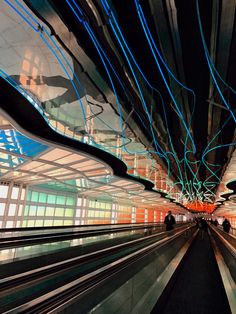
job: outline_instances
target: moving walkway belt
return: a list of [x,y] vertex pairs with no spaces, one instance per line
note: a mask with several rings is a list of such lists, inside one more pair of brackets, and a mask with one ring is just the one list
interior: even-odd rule
[[226,294],[220,274],[211,244],[209,234],[205,232],[203,240],[200,235],[198,235],[186,254],[181,264],[177,269],[174,275],[166,287],[154,308],[152,314],[156,313],[161,314],[230,314],[231,312]]

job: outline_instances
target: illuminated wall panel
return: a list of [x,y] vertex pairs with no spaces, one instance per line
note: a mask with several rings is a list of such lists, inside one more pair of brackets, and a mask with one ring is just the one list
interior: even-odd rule
[[131,223],[132,217],[132,207],[127,205],[128,206],[122,205],[117,205],[116,209],[117,213],[116,218],[116,223]]
[[144,222],[145,220],[145,209],[143,208],[137,208],[136,211],[136,220],[137,224],[139,222]]
[[35,189],[31,188],[27,190],[26,202],[23,215],[24,217],[22,224],[23,227],[46,226],[74,225],[74,218],[76,214],[77,195],[76,193],[72,194],[67,193],[63,195],[64,193],[47,190]]
[[38,187],[26,187],[22,185],[12,183],[2,182],[0,185],[1,198],[0,199],[0,228],[21,227],[32,227],[47,226],[99,224],[131,223],[156,222],[163,221],[166,213],[158,210],[150,210],[142,208],[137,208],[129,205],[113,203],[106,200],[91,199],[78,196],[77,193],[59,191]]
[[0,182],[0,227],[3,228],[10,228],[17,227],[21,224],[22,214],[22,209],[24,204],[25,186],[20,184],[15,184],[12,182]]
[[154,210],[149,210],[148,213],[148,222],[154,222]]
[[84,199],[83,209],[82,214],[81,220],[82,224],[100,224],[111,223],[112,221],[112,203],[107,202],[99,200],[94,200]]

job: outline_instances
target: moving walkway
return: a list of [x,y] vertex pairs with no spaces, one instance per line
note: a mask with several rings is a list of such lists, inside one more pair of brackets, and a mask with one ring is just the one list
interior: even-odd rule
[[138,239],[82,255],[43,267],[1,279],[0,284],[0,305],[4,313],[123,313],[181,313],[185,314],[198,313],[235,313],[235,266],[236,248],[224,236],[218,228],[211,228],[209,234],[205,234],[204,239],[200,239],[197,228],[193,225],[177,229],[173,231],[147,235]]
[[[155,233],[141,238],[117,245],[94,251],[94,252],[63,260],[63,261],[40,267],[16,274],[6,276],[0,280],[0,307],[5,312],[13,313],[21,312],[27,307],[27,313],[30,313],[30,309],[34,308],[35,300],[38,302],[36,312],[42,313],[42,302],[43,300],[55,305],[53,300],[59,297],[60,301],[68,297],[72,290],[80,290],[92,282],[92,288],[94,285],[94,280],[99,282],[107,278],[108,274],[112,276],[118,269],[122,270],[125,265],[129,265],[131,261],[139,260],[141,255],[153,250],[157,247],[162,246],[166,243],[185,234],[189,226],[176,229],[171,236],[169,232]],[[49,309],[48,306],[45,306],[45,313],[48,313]],[[63,290],[63,296],[60,294]]]

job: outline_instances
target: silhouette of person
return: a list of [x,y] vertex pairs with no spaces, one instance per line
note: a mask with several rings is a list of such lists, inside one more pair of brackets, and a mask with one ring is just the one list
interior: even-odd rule
[[223,228],[224,231],[228,233],[229,233],[229,232],[231,225],[228,219],[226,218],[225,218],[222,224]]
[[204,239],[204,235],[206,231],[207,233],[208,229],[208,225],[206,221],[206,220],[201,217],[201,218],[198,219],[197,226],[199,228],[200,234],[200,238],[203,239]]
[[174,216],[171,214],[171,211],[168,211],[168,213],[166,217],[165,216],[164,224],[166,224],[166,231],[172,230],[174,227],[173,225],[176,223],[175,220]]

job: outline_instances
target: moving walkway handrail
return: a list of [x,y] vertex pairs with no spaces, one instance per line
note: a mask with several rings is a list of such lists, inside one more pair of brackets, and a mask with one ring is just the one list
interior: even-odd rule
[[[13,247],[32,244],[37,244],[45,242],[52,242],[64,240],[81,237],[86,237],[97,236],[105,234],[114,233],[137,230],[154,229],[157,225],[148,225],[150,226],[143,225],[138,226],[126,227],[112,229],[108,228],[96,230],[80,231],[74,232],[70,232],[62,233],[64,232],[49,234],[51,233],[44,234],[40,234],[24,236],[4,238],[1,238],[0,244],[0,248]],[[181,225],[177,225],[179,229],[185,225],[183,224],[179,224]],[[163,225],[158,225],[164,229],[164,223]]]
[[216,227],[212,228],[214,227],[211,227],[217,235],[219,238],[227,248],[233,256],[235,259],[236,257],[236,248],[228,241],[227,241],[219,231],[218,232]]
[[[96,230],[104,230],[102,229],[112,230],[122,228],[134,228],[132,229],[141,228],[152,228],[156,227],[156,228],[164,226],[164,222],[159,222],[157,223],[141,223],[113,224],[101,224],[87,225],[65,226],[54,226],[48,227],[18,228],[6,228],[0,229],[0,237],[5,238],[9,238],[11,233],[16,235],[15,237],[22,237],[21,233],[25,234],[29,233],[33,231],[36,232],[35,235],[39,235],[38,234],[42,235],[42,232],[45,231],[51,234],[56,233],[54,234],[61,232],[65,233],[74,232],[86,232]],[[177,222],[176,225],[184,225],[188,223],[189,222]],[[21,235],[17,235],[18,232]]]
[[[0,228],[0,233],[5,232],[7,233],[12,232],[25,232],[39,230],[49,230],[66,229],[87,228],[96,227],[94,228],[101,227],[109,227],[109,226],[113,228],[116,226],[136,226],[143,225],[147,226],[152,225],[159,225],[164,223],[162,222],[154,222],[156,223],[150,222],[137,222],[135,223],[126,223],[106,224],[96,224],[80,225],[76,225],[56,226],[44,226],[26,227],[6,228]],[[177,224],[179,223],[183,223],[181,222],[177,222]]]
[[[105,279],[115,272],[139,259],[152,251],[158,247],[165,245],[176,238],[184,234],[189,229],[194,226],[188,226],[188,227],[169,236],[154,243],[148,245],[138,250],[119,259],[97,269],[88,274],[82,276],[56,289],[23,304],[4,313],[15,313],[24,312],[31,313],[31,308],[34,313],[50,313],[52,306],[55,310],[55,304],[60,307],[63,302],[68,301],[68,298],[74,297],[78,297],[78,293],[82,293],[86,290],[94,286],[97,282]],[[71,259],[69,260],[78,261],[83,258],[87,259],[92,256],[94,257],[98,254],[110,251],[111,252],[120,248],[129,245],[127,244],[120,244],[115,247],[102,250],[94,253],[90,253],[80,257]],[[0,281],[1,284],[18,279],[22,276],[32,276],[32,270],[26,274],[21,274]],[[137,243],[158,236],[156,235],[152,235],[145,238],[131,241]],[[51,269],[56,266],[54,265],[41,268],[40,270],[34,270],[33,272],[37,271],[41,272],[46,269]],[[68,261],[59,262],[60,265],[68,265]]]

